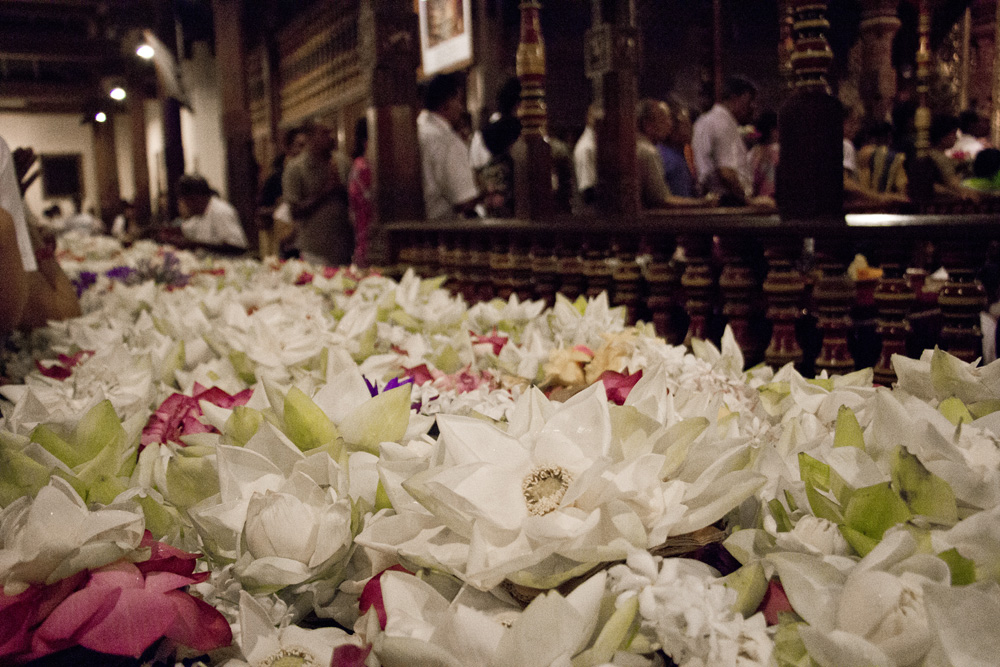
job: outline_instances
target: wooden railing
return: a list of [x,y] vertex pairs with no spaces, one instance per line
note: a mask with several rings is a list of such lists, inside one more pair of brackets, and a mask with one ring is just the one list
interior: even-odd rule
[[[510,295],[552,302],[558,291],[571,298],[607,291],[613,304],[626,306],[631,320],[651,321],[667,340],[678,344],[696,336],[718,341],[726,324],[731,326],[750,365],[763,361],[775,366],[794,361],[806,374],[874,366],[880,383],[895,379],[889,360],[893,352],[914,355],[936,344],[969,361],[982,355],[979,313],[987,306],[987,294],[978,278],[1000,236],[1000,216],[993,214],[947,215],[853,215],[827,221],[781,221],[778,216],[737,209],[690,212],[648,212],[633,220],[570,217],[544,222],[492,219],[394,223],[387,226],[397,262],[426,276],[448,274],[447,286],[471,302]],[[882,268],[882,277],[851,281],[845,270],[858,252],[865,255],[871,267]],[[950,278],[939,290],[929,289],[928,275],[943,265]]]

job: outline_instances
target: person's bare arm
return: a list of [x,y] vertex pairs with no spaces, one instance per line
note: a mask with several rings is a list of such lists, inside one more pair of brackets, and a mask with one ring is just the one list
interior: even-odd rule
[[736,170],[729,167],[718,167],[718,173],[720,182],[726,190],[728,194],[740,202],[747,203],[747,196]]
[[26,275],[24,271],[17,241],[15,226],[12,216],[5,209],[0,209],[0,266],[6,271],[2,281],[3,289],[0,298],[0,333],[5,334],[15,329],[21,320],[28,297],[28,289]]
[[44,241],[38,231],[29,226],[32,236],[32,241],[36,251],[36,260],[39,271],[26,273],[27,292],[32,308],[26,308],[21,319],[20,328],[27,329],[42,327],[50,320],[63,320],[81,316],[81,311],[75,288],[60,266],[52,253],[46,249],[51,247],[50,243]]

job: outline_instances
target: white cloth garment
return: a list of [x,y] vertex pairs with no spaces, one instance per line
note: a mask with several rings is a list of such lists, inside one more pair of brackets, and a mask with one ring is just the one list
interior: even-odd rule
[[21,256],[23,270],[29,272],[38,270],[25,217],[24,206],[18,183],[11,150],[4,139],[0,136],[0,207],[6,210],[12,217],[14,222],[19,251]]
[[574,167],[578,190],[582,192],[595,186],[597,182],[596,153],[596,135],[592,127],[587,126],[574,147],[573,154]]
[[745,194],[748,198],[752,195],[752,171],[748,155],[748,150],[741,136],[738,122],[728,108],[721,104],[715,104],[710,111],[700,116],[694,124],[692,146],[698,179],[703,193],[724,193],[718,178],[718,169],[729,168],[736,172]]
[[212,196],[203,214],[194,216],[184,220],[181,227],[184,237],[193,242],[208,245],[227,245],[239,248],[246,249],[248,245],[246,237],[237,213],[234,207],[217,196]]
[[426,219],[433,220],[454,216],[454,206],[470,201],[479,195],[470,163],[468,149],[460,137],[443,117],[436,113],[425,110],[419,114],[417,121],[421,157]]

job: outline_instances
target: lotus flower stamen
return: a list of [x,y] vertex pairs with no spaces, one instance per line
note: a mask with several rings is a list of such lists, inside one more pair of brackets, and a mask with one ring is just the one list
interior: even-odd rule
[[558,466],[545,466],[534,469],[522,482],[522,489],[529,514],[544,516],[558,508],[572,480],[571,474]]

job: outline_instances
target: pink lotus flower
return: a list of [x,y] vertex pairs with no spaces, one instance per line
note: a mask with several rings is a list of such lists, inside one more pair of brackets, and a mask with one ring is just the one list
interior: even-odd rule
[[153,540],[147,530],[142,545],[151,549],[152,557],[143,563],[135,564],[123,559],[95,570],[82,572],[49,586],[33,586],[19,595],[11,597],[0,595],[0,662],[21,663],[76,646],[107,654],[138,657],[161,638],[204,652],[231,644],[232,636],[229,624],[216,609],[180,589],[206,579],[209,573],[193,574],[196,557]]
[[304,270],[296,279],[294,284],[299,286],[306,285],[312,283],[314,279],[314,275]]
[[498,331],[495,327],[490,335],[479,336],[470,331],[473,345],[488,344],[492,346],[493,354],[499,355],[503,348],[509,340],[506,336],[499,335]]
[[386,569],[373,576],[365,585],[359,599],[359,610],[363,616],[370,608],[374,607],[378,618],[381,629],[384,630],[387,622],[387,616],[382,595],[381,579],[383,574],[388,571],[398,571],[413,574],[407,570],[402,566],[397,564]]
[[93,350],[82,350],[71,356],[59,354],[56,363],[47,366],[38,361],[35,362],[38,369],[43,376],[57,379],[61,381],[66,379],[71,376],[73,368],[80,364],[83,360],[95,354]]
[[372,649],[371,644],[363,648],[352,644],[344,644],[334,649],[333,655],[331,663],[331,667],[365,667],[365,662]]
[[768,586],[763,599],[758,609],[764,615],[767,625],[771,626],[779,624],[779,613],[794,612],[782,585],[779,581],[773,579],[768,582]]
[[626,399],[634,386],[642,378],[642,370],[630,375],[609,370],[604,372],[599,379],[604,385],[608,399],[618,405],[624,405]]
[[142,433],[140,451],[150,444],[173,442],[183,445],[180,436],[197,433],[218,432],[214,427],[202,423],[198,418],[203,414],[198,401],[204,400],[222,408],[231,409],[236,406],[243,406],[250,400],[253,390],[247,389],[233,396],[216,387],[207,389],[195,382],[192,397],[176,393],[167,398],[150,418]]

